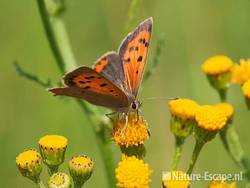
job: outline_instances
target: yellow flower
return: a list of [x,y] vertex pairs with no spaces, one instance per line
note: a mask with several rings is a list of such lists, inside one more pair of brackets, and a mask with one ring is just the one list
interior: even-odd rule
[[225,125],[227,121],[227,117],[225,113],[224,113],[217,107],[208,105],[204,105],[199,107],[197,112],[196,115],[196,120],[198,127],[199,127],[205,130],[212,131],[217,131],[223,128]]
[[124,155],[121,162],[119,162],[117,169],[116,167],[116,172],[117,186],[121,188],[149,188],[150,179],[151,171],[149,168],[148,164],[146,164],[143,160],[139,159],[134,156],[131,157],[125,156]]
[[59,165],[63,163],[64,159],[64,155],[66,150],[68,140],[67,142],[67,139],[65,137],[57,135],[47,135],[39,139],[39,146],[43,160],[44,161],[46,165],[50,166],[48,167],[58,168]]
[[176,117],[181,119],[184,120],[190,119],[191,120],[195,118],[195,114],[199,105],[195,102],[193,100],[182,98],[178,98],[180,99],[172,100],[169,103],[169,105],[170,111],[172,115],[176,116]]
[[149,134],[146,121],[139,115],[137,117],[137,113],[132,112],[128,114],[128,118],[127,121],[125,120],[118,119],[114,121],[112,134],[112,138],[115,143],[121,146],[127,146],[125,147],[133,146],[137,146],[144,143],[144,141],[148,139],[149,138]]
[[232,67],[233,63],[231,59],[229,57],[221,55],[217,55],[209,58],[202,64],[202,70],[205,74],[210,75],[218,75],[224,73],[229,72]]
[[248,80],[243,84],[242,89],[243,93],[246,98],[250,99],[250,79]]
[[240,59],[240,64],[234,64],[234,66],[232,68],[232,81],[233,83],[242,84],[246,81],[250,79],[250,59],[246,60],[242,59],[241,61]]
[[27,177],[34,181],[37,181],[42,170],[42,159],[40,154],[35,150],[31,149],[32,150],[28,150],[21,153],[16,157],[16,163],[21,173],[24,177]]
[[73,158],[69,161],[69,170],[72,177],[75,183],[81,187],[84,183],[86,181],[91,177],[93,170],[94,166],[94,162],[88,157],[84,155],[80,155],[82,156],[71,157]]
[[234,113],[234,109],[232,105],[228,103],[227,103],[223,102],[225,103],[220,103],[215,106],[218,107],[226,116],[229,121],[232,117]]
[[51,188],[71,188],[71,183],[72,185],[70,177],[65,173],[57,172],[58,173],[54,173],[50,178],[48,182],[48,187]]
[[162,183],[164,188],[188,188],[190,184],[189,177],[187,174],[181,171],[170,171],[172,172],[164,173],[163,172]]
[[231,183],[226,183],[223,181],[212,181],[208,188],[237,188],[237,187],[235,182]]

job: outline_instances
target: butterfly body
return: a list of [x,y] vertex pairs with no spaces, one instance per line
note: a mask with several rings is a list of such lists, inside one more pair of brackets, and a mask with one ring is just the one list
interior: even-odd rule
[[108,52],[98,59],[92,68],[82,66],[66,74],[63,79],[65,87],[55,88],[48,89],[55,95],[69,96],[83,99],[95,105],[110,108],[119,113],[134,111],[138,111],[140,104],[137,98],[138,91],[142,78],[145,66],[151,37],[152,25],[152,17],[144,21],[132,32],[124,39],[117,53],[115,52]]

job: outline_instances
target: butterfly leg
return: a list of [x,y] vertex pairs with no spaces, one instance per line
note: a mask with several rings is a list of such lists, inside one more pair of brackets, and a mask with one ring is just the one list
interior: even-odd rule
[[121,134],[123,138],[125,135],[126,130],[128,125],[128,113],[123,112],[121,115],[121,121],[124,121],[123,124],[124,122],[124,125],[122,129],[121,130]]
[[112,121],[110,122],[114,122],[115,120],[115,115],[118,114],[118,120],[119,118],[119,113],[116,112],[112,112],[104,115]]

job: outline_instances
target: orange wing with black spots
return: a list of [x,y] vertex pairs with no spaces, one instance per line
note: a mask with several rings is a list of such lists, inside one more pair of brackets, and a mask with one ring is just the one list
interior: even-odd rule
[[147,56],[151,38],[151,34],[153,21],[151,17],[143,22],[136,28],[134,32],[130,33],[124,40],[121,45],[119,51],[119,55],[123,64],[125,79],[126,84],[130,91],[131,91],[132,95],[136,97],[142,78],[147,59]]
[[100,106],[109,107],[107,108],[117,109],[128,106],[128,99],[124,92],[106,78],[94,70],[90,68],[86,67],[80,67],[65,75],[64,82],[66,87],[49,89],[50,92],[54,93],[54,95],[58,95],[74,97],[80,98],[84,99],[93,104]]

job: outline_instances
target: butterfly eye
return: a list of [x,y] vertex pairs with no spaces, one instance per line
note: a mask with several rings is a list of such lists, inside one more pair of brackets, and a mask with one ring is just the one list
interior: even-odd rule
[[134,102],[133,101],[131,105],[132,109],[136,110],[137,109],[137,105],[135,101]]

